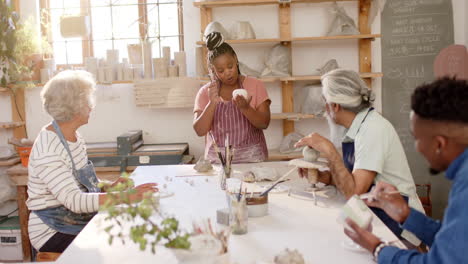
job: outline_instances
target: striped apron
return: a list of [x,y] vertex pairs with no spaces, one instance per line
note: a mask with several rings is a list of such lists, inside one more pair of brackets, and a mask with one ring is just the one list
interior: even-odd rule
[[[262,129],[257,128],[251,124],[249,120],[245,117],[232,100],[227,102],[219,102],[216,106],[215,113],[211,129],[211,131],[219,148],[224,156],[225,139],[228,133],[230,142],[229,143],[234,148],[234,153],[232,163],[263,162],[268,156],[268,152],[264,135]],[[207,136],[206,138],[207,142],[205,152],[205,158],[215,163],[219,163],[219,160],[215,151],[211,137]],[[244,89],[239,77],[238,88]]]

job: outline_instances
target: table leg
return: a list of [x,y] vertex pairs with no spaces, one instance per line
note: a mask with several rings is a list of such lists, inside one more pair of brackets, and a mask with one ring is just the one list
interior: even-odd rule
[[26,205],[26,201],[28,197],[27,190],[27,186],[17,186],[17,198],[20,224],[23,256],[23,261],[31,262],[31,246],[29,238],[28,229],[29,211]]

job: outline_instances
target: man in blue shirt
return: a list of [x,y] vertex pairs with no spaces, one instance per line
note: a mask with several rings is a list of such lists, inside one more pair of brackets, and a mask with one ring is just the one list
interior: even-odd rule
[[446,78],[416,88],[412,96],[411,128],[415,139],[415,147],[426,159],[430,165],[430,173],[435,174],[446,170],[446,177],[453,182],[449,197],[448,206],[445,211],[443,223],[436,221],[409,207],[399,194],[389,193],[397,189],[388,183],[379,182],[373,192],[375,199],[367,202],[368,205],[382,208],[388,215],[401,224],[402,228],[410,231],[431,248],[427,253],[420,253],[415,250],[402,250],[382,241],[370,232],[359,227],[351,220],[347,218],[347,222],[353,230],[345,230],[346,234],[357,243],[374,254],[379,263],[466,263],[468,259],[468,189],[468,82]]

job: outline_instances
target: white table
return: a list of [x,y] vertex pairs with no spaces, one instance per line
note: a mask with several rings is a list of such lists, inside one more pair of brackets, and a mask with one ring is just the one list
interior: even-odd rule
[[[341,194],[331,199],[326,199],[322,201],[330,207],[325,208],[317,206],[311,201],[289,197],[286,193],[269,195],[269,215],[257,218],[249,218],[248,233],[244,235],[231,235],[229,242],[229,248],[232,263],[246,264],[263,263],[272,263],[274,256],[285,248],[298,249],[303,255],[307,263],[374,263],[371,254],[364,251],[354,251],[342,245],[347,238],[343,231],[343,226],[337,223],[340,206],[345,202]],[[216,210],[227,207],[226,196],[224,192],[220,190],[218,176],[208,176],[176,177],[196,173],[190,168],[194,165],[138,166],[133,175],[135,183],[157,182],[161,187],[165,182],[169,189],[175,192],[174,196],[166,198],[160,201],[162,211],[177,216],[183,226],[191,227],[191,221],[209,217],[216,223]],[[116,239],[111,247],[107,243],[108,236],[102,229],[106,226],[103,222],[104,214],[98,214],[85,228],[59,259],[59,263],[178,263],[170,251],[162,247],[157,249],[157,254],[153,255],[149,251],[141,252],[135,244],[129,240],[124,246]],[[258,164],[240,164],[233,167],[237,171],[245,171],[254,166],[266,166],[275,167],[280,173],[284,173],[290,169],[284,161]],[[385,240],[391,241],[398,240],[383,224],[380,220],[374,217],[373,224],[373,232]],[[306,184],[305,180],[299,179],[296,172],[290,177],[295,179],[289,182],[292,186]],[[166,181],[167,176],[172,177],[173,181]],[[185,180],[193,180],[193,186]]]

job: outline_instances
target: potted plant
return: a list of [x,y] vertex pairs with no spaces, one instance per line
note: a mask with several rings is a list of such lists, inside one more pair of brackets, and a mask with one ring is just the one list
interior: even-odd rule
[[[126,180],[119,183],[113,187],[105,184],[99,185],[111,196],[101,208],[101,211],[105,211],[108,215],[105,219],[108,224],[104,230],[108,233],[109,237],[108,241],[111,245],[116,237],[124,244],[128,239],[139,245],[140,250],[144,251],[149,247],[154,255],[157,245],[162,245],[170,249],[181,262],[185,263],[189,262],[194,263],[208,263],[206,259],[212,259],[212,263],[228,263],[227,244],[229,233],[227,230],[219,232],[215,231],[209,220],[201,224],[193,223],[193,232],[188,232],[181,227],[178,220],[172,216],[168,216],[159,210],[159,194],[148,194],[140,203],[131,203],[129,197],[132,193],[131,189],[134,185],[132,180],[125,173],[123,176]],[[131,223],[130,228],[127,223]]]
[[40,69],[42,66],[42,58],[44,53],[50,53],[51,48],[49,43],[41,38],[39,33],[36,29],[35,24],[31,18],[21,23],[20,18],[18,14],[12,10],[10,6],[4,1],[0,1],[0,86],[11,88],[19,88],[30,87],[34,85],[34,81],[40,80]]

